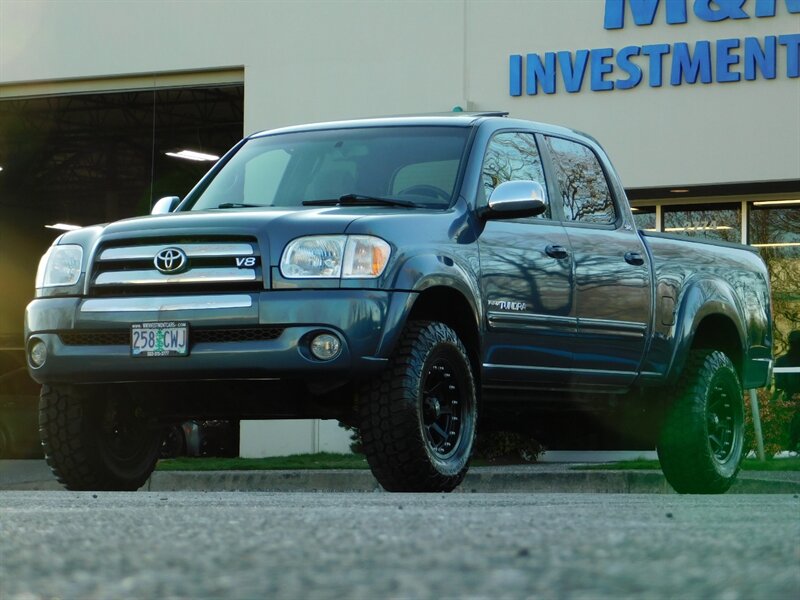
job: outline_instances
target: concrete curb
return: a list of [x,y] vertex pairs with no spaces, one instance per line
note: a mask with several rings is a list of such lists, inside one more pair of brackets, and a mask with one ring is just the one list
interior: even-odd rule
[[[462,484],[456,491],[460,493],[567,493],[654,494],[675,493],[659,471],[576,470],[574,464],[541,464],[488,467],[473,467]],[[154,492],[181,491],[334,492],[383,492],[369,470],[294,470],[290,471],[156,471],[141,490]],[[0,490],[63,490],[62,486],[54,479],[44,461],[0,461]],[[728,493],[743,494],[800,494],[800,472],[765,472],[743,471]]]
[[[382,492],[381,488],[369,471],[349,470],[333,471],[233,471],[211,472],[156,472],[142,489],[149,491],[253,491],[276,492]],[[530,471],[498,470],[484,468],[471,470],[456,493],[621,493],[656,494],[675,493],[661,473],[644,471],[580,471],[564,470]],[[800,482],[777,479],[758,479],[749,474],[738,479],[728,493],[743,494],[800,494]]]

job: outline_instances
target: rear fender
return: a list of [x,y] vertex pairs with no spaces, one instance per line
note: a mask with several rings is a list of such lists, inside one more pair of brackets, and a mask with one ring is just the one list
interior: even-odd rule
[[694,346],[696,335],[702,322],[707,318],[717,316],[726,318],[735,327],[739,354],[745,362],[748,353],[747,336],[743,326],[744,314],[733,290],[726,281],[715,279],[704,278],[694,280],[688,283],[685,291],[680,298],[677,316],[674,348],[667,372],[667,382],[674,383],[683,371],[689,352]]

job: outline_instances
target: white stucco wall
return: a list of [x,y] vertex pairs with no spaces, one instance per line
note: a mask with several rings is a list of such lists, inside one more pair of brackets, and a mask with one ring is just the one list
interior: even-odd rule
[[[591,92],[586,82],[582,93],[511,97],[508,92],[508,55],[635,45],[800,33],[800,15],[789,15],[784,0],[778,0],[775,18],[725,20],[714,24],[696,18],[690,0],[687,24],[666,25],[661,7],[652,26],[636,27],[631,22],[622,30],[603,29],[603,0],[539,0],[524,2],[505,0],[415,0],[199,2],[118,0],[114,2],[3,0],[0,4],[0,98],[19,93],[27,82],[243,67],[245,83],[245,132],[302,122],[384,114],[445,111],[457,105],[477,110],[509,110],[513,116],[560,123],[590,132],[607,147],[627,187],[796,179],[800,176],[800,79],[786,78],[785,49],[779,49],[777,79],[688,85]],[[756,0],[748,0],[743,8],[753,15]]]
[[255,458],[269,456],[286,456],[295,454],[323,452],[350,453],[350,444],[349,433],[332,420],[280,420],[278,421],[242,421],[240,433],[240,456],[247,458]]

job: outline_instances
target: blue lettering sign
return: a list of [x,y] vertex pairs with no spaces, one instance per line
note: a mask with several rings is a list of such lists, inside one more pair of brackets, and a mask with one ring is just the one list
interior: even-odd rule
[[570,93],[578,93],[581,89],[589,55],[589,50],[579,50],[575,52],[575,61],[573,66],[571,52],[557,52],[559,66],[560,66],[566,91]]
[[537,95],[540,81],[545,94],[554,94],[556,90],[556,76],[555,53],[550,52],[545,54],[545,61],[544,66],[538,54],[529,54],[527,57],[526,82],[526,91],[528,95]]
[[732,82],[739,81],[741,77],[740,73],[731,71],[730,66],[740,63],[740,57],[735,54],[731,54],[731,50],[739,48],[740,44],[740,40],[736,39],[721,39],[716,42],[716,80],[719,82]]
[[787,34],[778,37],[778,44],[786,46],[787,64],[787,77],[792,78],[800,77],[800,34]]
[[777,40],[776,36],[769,36],[764,39],[764,46],[762,47],[758,39],[753,37],[747,37],[744,41],[744,74],[745,80],[755,80],[759,69],[765,79],[774,79],[776,76],[776,60]]
[[[648,26],[653,24],[660,4],[660,0],[605,0],[604,29],[622,29],[625,25],[626,6],[629,8],[634,22],[637,26]],[[747,19],[751,16],[743,9],[748,0],[693,0],[693,11],[696,17],[708,22],[717,22],[729,19]],[[687,22],[687,0],[664,0],[667,25],[683,24]],[[775,17],[777,0],[756,0],[754,15],[759,18]],[[784,0],[787,11],[791,14],[800,13],[800,0]]]
[[700,41],[695,44],[694,54],[690,54],[688,44],[681,42],[674,44],[670,84],[674,86],[680,86],[683,80],[690,84],[696,83],[699,74],[702,83],[711,83],[712,79],[711,72],[711,65],[710,42],[706,41]]
[[591,89],[594,91],[605,91],[612,90],[614,86],[613,82],[607,81],[604,78],[605,75],[613,71],[613,65],[605,63],[606,59],[613,57],[614,53],[613,48],[604,48],[600,49],[594,49],[590,51],[591,67]]
[[[635,24],[639,26],[652,25],[660,0],[629,0],[629,4]],[[605,29],[620,29],[624,28],[625,0],[606,0],[604,25]],[[686,0],[665,0],[666,8],[666,23],[671,24],[681,24],[687,22],[687,15]]]
[[[526,54],[509,55],[509,95],[522,96],[524,87],[526,95],[555,94],[559,78],[568,94],[581,92],[588,69],[591,91],[628,90],[639,86],[647,75],[648,86],[656,88],[663,86],[668,67],[670,85],[720,82],[724,83],[777,78],[778,52],[785,51],[786,78],[800,78],[800,32],[775,36],[718,39],[714,43],[715,52],[712,59],[711,42],[703,39],[692,44],[684,42],[627,46],[618,51],[611,48],[600,48]],[[609,29],[624,28],[626,16],[629,12],[637,26],[653,25],[661,8],[667,24],[687,23],[688,0],[605,0],[604,28]],[[707,22],[772,17],[776,15],[778,3],[784,5],[789,14],[800,14],[800,0],[692,0],[691,7],[697,17]],[[667,67],[664,63],[667,55],[670,61]]]
[[626,72],[630,76],[626,79],[620,79],[616,81],[616,89],[631,89],[639,85],[642,79],[642,72],[641,68],[630,60],[630,57],[637,56],[641,53],[641,48],[637,46],[628,46],[617,52],[617,64],[622,71]]
[[520,96],[522,92],[522,55],[511,55],[509,58],[509,92],[511,96]]
[[746,0],[695,0],[694,5],[694,11],[697,17],[708,22],[716,22],[728,19],[743,19],[750,18],[748,14],[742,10],[742,6],[745,4]]
[[[767,17],[774,17],[776,13],[776,0],[756,0],[755,12],[755,16],[760,18]],[[793,14],[800,12],[800,0],[785,0],[785,4],[788,12]]]
[[647,45],[642,47],[642,54],[650,57],[649,66],[649,85],[652,87],[661,87],[663,77],[662,72],[663,56],[670,53],[670,48],[668,44],[655,44],[653,45]]

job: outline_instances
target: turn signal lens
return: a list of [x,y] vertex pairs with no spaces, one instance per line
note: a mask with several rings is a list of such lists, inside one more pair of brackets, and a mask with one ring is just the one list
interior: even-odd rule
[[380,238],[370,236],[354,235],[348,237],[344,258],[344,266],[342,276],[346,278],[376,278],[382,274],[387,264],[391,251],[389,244]]

